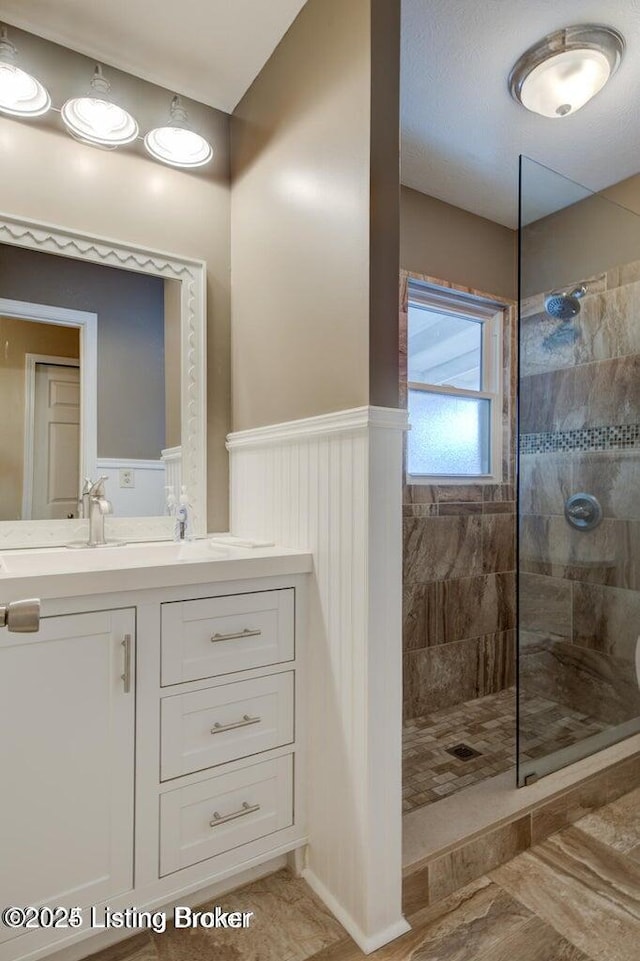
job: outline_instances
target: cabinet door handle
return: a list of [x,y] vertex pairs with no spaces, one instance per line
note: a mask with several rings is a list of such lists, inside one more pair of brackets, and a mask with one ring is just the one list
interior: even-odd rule
[[131,646],[132,636],[129,634],[125,634],[122,642],[122,646],[124,649],[124,672],[121,676],[123,683],[123,689],[125,694],[130,693],[131,689]]
[[216,827],[220,825],[256,812],[260,810],[260,804],[251,805],[247,802],[243,802],[242,807],[240,810],[227,815],[220,815],[217,811],[213,813],[213,818],[210,822],[210,827]]
[[251,629],[245,629],[239,632],[224,634],[216,633],[211,638],[212,643],[236,639],[240,639],[255,636],[260,636],[262,632],[260,629],[253,630]]
[[260,716],[252,717],[246,714],[245,713],[242,720],[223,724],[216,722],[211,730],[211,734],[215,734],[240,728],[260,723],[262,719]]

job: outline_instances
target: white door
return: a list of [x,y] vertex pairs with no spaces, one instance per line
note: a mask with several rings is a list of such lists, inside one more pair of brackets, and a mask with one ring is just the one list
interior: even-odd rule
[[74,366],[36,363],[35,379],[33,476],[32,487],[32,507],[31,518],[36,519],[61,519],[71,516],[78,517],[80,433],[80,367]]
[[[127,654],[133,671],[135,619],[133,609],[44,618],[38,633],[18,635],[0,631],[0,905],[88,906],[133,888],[134,730],[133,676],[127,692],[123,678]],[[12,931],[0,924],[0,942],[17,937],[30,943],[12,956],[31,952],[44,936],[64,935],[65,931]]]

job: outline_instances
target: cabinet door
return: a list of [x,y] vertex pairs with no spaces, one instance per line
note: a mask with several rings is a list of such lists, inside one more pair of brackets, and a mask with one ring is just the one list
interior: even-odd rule
[[[21,635],[0,632],[0,770],[3,774],[0,801],[0,905],[90,905],[133,887],[134,710],[133,675],[135,618],[133,609],[44,618],[38,633]],[[123,679],[128,655],[131,667],[130,686]],[[0,942],[15,934],[0,925]]]

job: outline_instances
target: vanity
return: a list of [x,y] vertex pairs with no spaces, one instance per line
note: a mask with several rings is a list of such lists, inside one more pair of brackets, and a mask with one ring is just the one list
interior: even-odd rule
[[303,846],[307,841],[305,815],[305,681],[306,583],[313,562],[309,553],[266,547],[239,547],[207,539],[186,543],[137,544],[110,549],[14,551],[0,555],[0,593],[3,603],[37,595],[41,600],[40,630],[22,635],[0,630],[0,693],[5,729],[0,745],[3,797],[0,839],[2,862],[0,901],[4,905],[81,908],[82,926],[24,930],[0,926],[0,961],[42,957],[66,948],[79,958],[95,949],[78,942],[101,932],[90,928],[89,907],[142,910],[178,903],[200,904],[213,884],[230,888],[250,869]]

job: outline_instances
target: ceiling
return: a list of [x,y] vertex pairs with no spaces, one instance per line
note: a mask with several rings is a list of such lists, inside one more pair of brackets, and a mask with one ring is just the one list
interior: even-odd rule
[[0,0],[0,19],[149,81],[226,112],[232,111],[260,71],[304,4],[305,0],[184,0],[173,0]]
[[[402,61],[402,179],[404,184],[512,228],[517,226],[518,155],[522,153],[597,191],[640,171],[640,0],[402,0],[403,18]],[[506,82],[511,69],[522,52],[545,35],[569,24],[591,22],[615,26],[625,37],[627,49],[620,69],[600,94],[576,114],[560,119],[547,119],[531,113],[512,100]]]
[[[640,0],[402,0],[402,180],[406,185],[512,228],[517,226],[518,155],[522,153],[597,191],[640,171]],[[0,19],[219,109],[231,113],[303,6],[306,0],[179,0],[33,0],[0,0]],[[609,23],[624,35],[628,48],[618,73],[595,99],[575,115],[556,120],[533,115],[510,99],[506,79],[517,57],[542,36],[569,24],[591,22]]]

